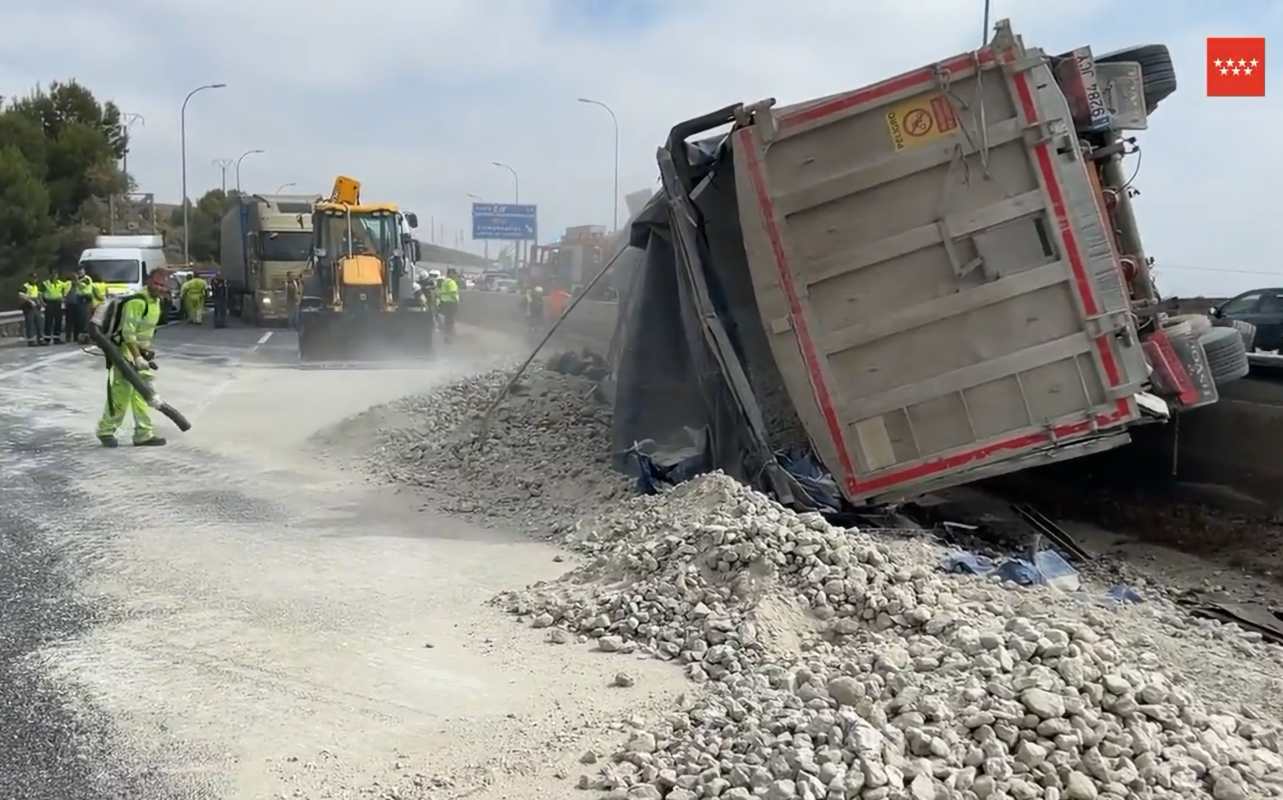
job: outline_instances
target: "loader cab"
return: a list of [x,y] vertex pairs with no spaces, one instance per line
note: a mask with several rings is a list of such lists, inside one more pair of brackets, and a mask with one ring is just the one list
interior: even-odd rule
[[320,203],[313,212],[313,272],[319,294],[328,306],[384,310],[394,301],[391,290],[404,268],[405,258],[401,229],[403,217],[395,207],[390,205],[350,205],[338,203]]

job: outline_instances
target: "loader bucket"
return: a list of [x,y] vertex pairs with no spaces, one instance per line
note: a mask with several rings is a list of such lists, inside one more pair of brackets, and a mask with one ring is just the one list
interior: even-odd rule
[[425,310],[413,308],[374,312],[337,310],[326,308],[301,309],[299,316],[299,354],[302,361],[365,361],[398,360],[426,357],[432,350],[433,316]]

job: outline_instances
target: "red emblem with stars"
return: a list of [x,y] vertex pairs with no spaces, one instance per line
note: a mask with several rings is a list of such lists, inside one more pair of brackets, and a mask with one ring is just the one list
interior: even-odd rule
[[1265,37],[1207,37],[1207,95],[1227,97],[1263,97],[1265,93]]

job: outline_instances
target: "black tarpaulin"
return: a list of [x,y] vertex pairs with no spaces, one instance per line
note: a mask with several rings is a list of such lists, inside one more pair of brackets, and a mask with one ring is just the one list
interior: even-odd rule
[[611,355],[614,377],[614,445],[617,466],[638,475],[643,487],[683,479],[703,470],[719,469],[794,506],[804,508],[836,507],[838,494],[815,459],[772,356],[756,304],[739,227],[732,152],[725,137],[687,144],[679,126],[659,157],[665,189],[653,197],[631,224],[626,274],[618,276],[620,310]]

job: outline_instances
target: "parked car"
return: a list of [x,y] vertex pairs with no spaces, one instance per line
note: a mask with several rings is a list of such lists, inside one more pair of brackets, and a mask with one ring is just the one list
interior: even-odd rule
[[1283,288],[1267,288],[1252,290],[1239,295],[1212,309],[1210,314],[1218,320],[1245,322],[1255,326],[1254,347],[1261,350],[1276,350],[1283,349]]

